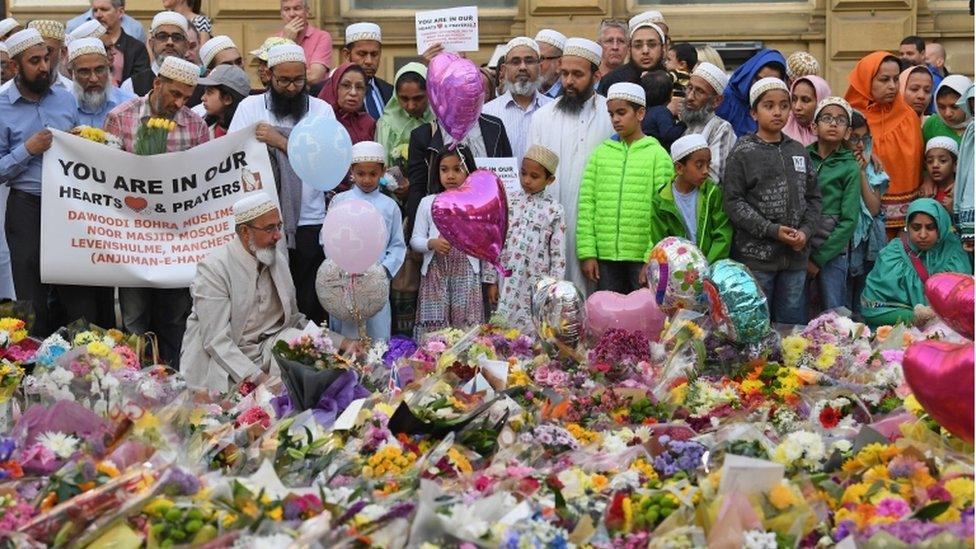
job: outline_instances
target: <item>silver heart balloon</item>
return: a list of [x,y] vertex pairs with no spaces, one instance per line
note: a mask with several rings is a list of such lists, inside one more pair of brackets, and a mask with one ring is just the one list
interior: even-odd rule
[[376,263],[361,275],[352,275],[341,269],[334,261],[326,259],[317,271],[316,284],[316,293],[321,304],[326,311],[343,322],[352,323],[363,322],[380,311],[387,302],[389,294],[389,281],[384,268]]

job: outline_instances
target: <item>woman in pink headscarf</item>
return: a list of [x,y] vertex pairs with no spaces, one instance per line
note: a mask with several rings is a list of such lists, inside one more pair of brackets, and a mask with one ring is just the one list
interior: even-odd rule
[[818,140],[815,128],[815,123],[813,119],[817,104],[823,99],[831,95],[831,90],[827,82],[821,77],[814,75],[807,75],[796,78],[791,87],[791,93],[792,109],[787,123],[782,130],[785,134],[806,146]]
[[926,118],[927,109],[932,100],[933,84],[933,77],[925,65],[909,67],[899,74],[899,91],[903,99],[919,117],[923,123]]

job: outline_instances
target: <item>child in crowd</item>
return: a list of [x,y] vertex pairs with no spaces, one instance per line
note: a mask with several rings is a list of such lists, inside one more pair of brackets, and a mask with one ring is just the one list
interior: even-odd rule
[[672,77],[674,84],[675,95],[684,97],[684,92],[690,78],[690,74],[698,63],[698,53],[694,45],[683,42],[670,45],[667,49],[665,67]]
[[599,290],[608,290],[625,294],[635,290],[643,283],[644,273],[643,266],[651,247],[649,221],[652,212],[649,198],[653,190],[666,184],[673,176],[672,161],[656,139],[643,135],[641,123],[645,113],[645,93],[641,86],[631,83],[617,83],[608,88],[607,105],[613,128],[621,140],[606,140],[589,156],[579,192],[576,250],[584,276],[597,284]]
[[[402,228],[402,219],[399,208],[395,201],[381,192],[379,182],[385,171],[387,152],[383,146],[374,141],[362,141],[352,146],[352,162],[350,173],[354,183],[352,188],[336,195],[330,203],[330,209],[348,200],[363,200],[373,205],[380,213],[385,221],[388,237],[386,249],[379,262],[384,268],[389,279],[395,276],[404,262],[406,249]],[[368,319],[365,324],[369,337],[376,341],[390,339],[392,318],[390,303],[388,299],[382,310]],[[330,320],[330,326],[332,330],[354,340],[359,337],[358,325],[351,323],[345,323],[333,316]]]
[[854,109],[852,113],[851,131],[848,143],[862,172],[860,187],[861,202],[858,222],[851,240],[848,287],[848,302],[854,318],[861,320],[861,297],[867,275],[873,267],[879,252],[887,243],[883,210],[881,206],[881,196],[887,191],[889,179],[878,158],[873,154],[871,136],[866,118]]
[[680,101],[672,101],[672,96],[674,81],[671,75],[664,71],[650,71],[641,78],[641,83],[646,99],[647,106],[645,114],[642,119],[642,134],[654,137],[665,151],[669,150],[672,143],[683,135],[687,128],[686,124],[678,119]]
[[949,213],[953,212],[953,199],[955,183],[955,175],[958,156],[958,146],[956,141],[949,137],[943,136],[937,136],[927,141],[925,152],[925,161],[926,169],[936,189],[935,200],[944,206]]
[[944,136],[951,138],[958,144],[965,129],[971,118],[968,113],[956,104],[973,83],[970,79],[962,75],[951,75],[942,80],[935,93],[935,99],[938,115],[928,117],[923,125],[923,139],[927,144],[933,137]]
[[520,174],[521,189],[509,194],[509,228],[505,246],[500,259],[505,268],[511,271],[511,276],[499,280],[494,269],[485,269],[485,279],[488,284],[488,302],[493,305],[497,303],[496,315],[505,319],[508,325],[529,334],[535,333],[530,310],[531,296],[537,282],[545,277],[561,279],[565,276],[565,221],[563,206],[544,189],[554,181],[559,159],[554,152],[540,145],[533,145],[526,152],[523,158]]
[[846,145],[850,132],[852,108],[842,97],[831,96],[819,101],[813,116],[817,132],[817,140],[807,147],[816,174],[821,195],[821,216],[819,228],[810,240],[811,255],[808,265],[808,274],[816,279],[823,308],[829,310],[848,305],[848,251],[859,217],[861,197],[861,170],[852,152]]
[[443,148],[435,157],[430,166],[429,175],[430,187],[437,190],[422,199],[418,207],[410,244],[413,249],[424,254],[421,270],[421,277],[414,337],[419,341],[425,334],[450,327],[465,328],[484,322],[484,312],[481,281],[481,265],[479,260],[463,253],[441,237],[432,217],[432,205],[439,192],[458,188],[465,180],[469,173],[477,169],[470,149],[460,144],[456,149]]
[[225,135],[239,103],[250,94],[250,82],[246,73],[239,67],[232,65],[218,65],[205,77],[199,79],[199,85],[205,86],[205,91],[202,101],[202,105],[206,112],[204,119],[208,126],[211,140]]
[[687,238],[699,247],[710,263],[729,256],[732,240],[732,226],[723,209],[722,190],[709,178],[709,167],[711,160],[711,152],[704,137],[699,134],[689,134],[675,141],[671,148],[671,156],[676,174],[675,178],[656,190],[652,197],[651,242],[656,243],[668,236],[677,236]]
[[790,112],[789,90],[780,78],[768,77],[759,80],[749,89],[750,116],[757,122],[757,131],[739,139],[730,153],[722,179],[725,210],[734,228],[731,257],[749,266],[767,297],[773,322],[793,324],[806,324],[804,291],[809,250],[807,242],[819,219],[821,197],[812,163],[805,148],[781,132]]

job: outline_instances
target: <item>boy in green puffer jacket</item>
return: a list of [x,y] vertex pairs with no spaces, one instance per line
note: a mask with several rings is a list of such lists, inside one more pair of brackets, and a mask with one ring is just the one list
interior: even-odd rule
[[591,155],[584,172],[579,194],[576,247],[583,274],[597,285],[598,289],[626,294],[639,288],[645,282],[643,266],[651,247],[652,191],[670,181],[674,174],[671,159],[656,139],[643,135],[641,122],[645,113],[645,97],[643,88],[630,82],[611,85],[607,97],[607,106],[612,124],[620,139],[604,141]]
[[677,175],[674,180],[657,189],[653,196],[651,231],[652,245],[669,236],[685,237],[696,244],[710,263],[729,257],[732,240],[732,226],[724,210],[721,189],[709,178],[709,168],[711,160],[711,152],[704,137],[699,134],[688,134],[675,141],[671,148],[671,155]]

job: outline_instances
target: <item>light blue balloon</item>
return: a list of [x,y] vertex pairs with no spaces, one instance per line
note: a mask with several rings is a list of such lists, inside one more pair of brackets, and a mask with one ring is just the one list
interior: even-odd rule
[[320,115],[305,118],[294,127],[288,139],[288,154],[291,167],[301,179],[303,183],[323,192],[330,191],[342,182],[350,167],[352,159],[352,143],[348,131],[333,117]]

